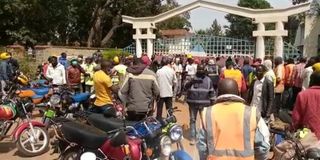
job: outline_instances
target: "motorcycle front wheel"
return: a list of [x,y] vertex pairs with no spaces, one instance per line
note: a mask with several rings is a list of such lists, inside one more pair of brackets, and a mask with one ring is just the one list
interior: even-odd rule
[[35,126],[33,127],[34,133],[33,135],[31,128],[27,128],[24,130],[22,132],[19,136],[17,141],[16,145],[18,149],[23,155],[31,157],[40,155],[44,153],[48,150],[49,146],[49,139],[48,132],[44,129],[40,127]]

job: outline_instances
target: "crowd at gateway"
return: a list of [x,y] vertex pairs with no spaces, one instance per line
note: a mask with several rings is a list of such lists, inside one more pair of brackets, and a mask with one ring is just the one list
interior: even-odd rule
[[[226,149],[245,150],[248,157],[254,156],[259,159],[265,159],[270,148],[268,127],[267,123],[277,118],[280,111],[285,110],[292,114],[292,124],[291,129],[295,130],[306,127],[310,129],[319,140],[320,136],[320,104],[320,57],[300,58],[295,60],[278,57],[271,59],[254,59],[250,57],[194,57],[190,55],[158,56],[149,57],[144,53],[139,59],[135,56],[116,56],[111,60],[104,60],[102,53],[98,51],[87,57],[81,56],[69,58],[65,52],[59,57],[52,56],[38,68],[38,78],[47,80],[56,85],[68,85],[77,92],[88,92],[95,93],[97,99],[89,110],[96,113],[103,113],[109,107],[113,106],[114,99],[120,99],[126,105],[127,119],[136,121],[142,119],[148,115],[153,115],[160,119],[163,115],[163,106],[170,112],[175,101],[186,102],[182,104],[189,108],[191,145],[197,145],[201,160],[207,157],[232,156],[245,156],[236,154],[230,155],[226,151],[224,156],[216,152]],[[0,73],[2,94],[5,94],[4,88],[6,83],[19,67],[18,61],[9,53],[1,53]],[[197,126],[197,117],[198,113],[202,123]],[[238,147],[250,143],[248,148]]]

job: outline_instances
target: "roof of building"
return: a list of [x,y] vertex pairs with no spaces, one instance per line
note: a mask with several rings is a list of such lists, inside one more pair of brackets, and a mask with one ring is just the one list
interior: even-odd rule
[[160,33],[162,36],[186,36],[191,34],[193,33],[191,33],[185,29],[170,29],[168,30],[161,30]]

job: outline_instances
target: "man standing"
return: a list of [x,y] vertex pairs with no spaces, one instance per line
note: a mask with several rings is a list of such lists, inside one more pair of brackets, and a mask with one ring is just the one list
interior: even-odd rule
[[296,100],[296,98],[298,94],[302,89],[302,80],[303,82],[302,75],[303,71],[306,65],[306,58],[301,57],[299,61],[299,64],[296,65],[293,70],[293,90],[292,88],[293,92],[293,104]]
[[242,68],[242,73],[244,77],[244,79],[245,79],[247,83],[246,83],[249,88],[249,74],[253,72],[253,70],[254,70],[252,66],[250,66],[250,63],[249,58],[245,58],[243,64],[244,62],[244,66]]
[[174,89],[174,98],[179,98],[181,94],[180,95],[182,88],[182,78],[183,68],[181,63],[181,59],[178,57],[176,57],[175,62],[173,64],[173,66],[172,66],[175,72],[177,79],[177,83]]
[[320,139],[320,118],[319,120],[320,111],[319,107],[320,101],[320,72],[316,72],[311,75],[311,77],[310,88],[307,89],[299,93],[297,97],[292,116],[293,124],[294,129],[300,129],[298,128],[308,127],[313,132],[314,132],[318,139]]
[[265,77],[269,79],[274,83],[274,88],[276,85],[276,77],[274,72],[272,68],[272,61],[268,59],[264,61],[263,64],[265,67],[266,65],[267,71],[265,74]]
[[85,72],[82,68],[78,63],[77,59],[72,59],[71,62],[71,66],[68,67],[67,72],[67,82],[70,87],[72,87],[75,92],[80,92],[81,76],[81,74],[85,74]]
[[294,105],[293,98],[293,85],[294,81],[293,76],[293,71],[295,66],[294,62],[295,61],[291,58],[287,60],[287,65],[285,65],[285,77],[284,82],[285,88],[283,94],[283,98],[282,100],[284,105],[283,107],[287,109],[292,110],[293,108],[293,103]]
[[207,66],[206,65],[206,69],[205,69],[208,74],[208,76],[211,80],[214,88],[216,91],[217,87],[219,80],[219,71],[220,69],[218,65],[216,64],[215,63],[213,59],[210,59]]
[[272,113],[272,109],[274,96],[274,89],[273,82],[269,79],[264,77],[267,69],[264,65],[260,65],[256,67],[256,79],[255,81],[250,87],[248,99],[248,103],[252,106],[257,107],[258,111],[260,111],[263,118],[269,118]]
[[274,107],[273,112],[274,110],[276,115],[277,115],[279,111],[282,107],[282,94],[284,90],[284,83],[285,71],[283,63],[282,57],[276,57],[275,60],[275,67],[274,71],[276,78],[275,96],[274,103]]
[[236,81],[238,85],[238,90],[240,94],[246,92],[247,89],[245,80],[240,70],[234,69],[233,66],[234,66],[232,61],[231,59],[226,61],[226,68],[222,73],[220,76],[220,80],[221,79],[229,78],[232,79]]
[[96,66],[97,65],[93,62],[93,58],[92,57],[88,57],[85,59],[85,63],[83,68],[87,76],[84,77],[85,88],[85,92],[87,92],[91,93],[92,91],[93,81],[94,69]]
[[209,106],[213,103],[215,94],[212,81],[211,80],[206,74],[204,65],[200,64],[202,65],[198,65],[197,69],[196,76],[192,81],[186,84],[186,89],[188,90],[187,95],[187,102],[189,106],[190,126],[190,130],[191,140],[190,144],[193,145],[195,144],[196,136],[196,121],[198,113],[202,111],[204,107],[208,107]]
[[202,126],[199,135],[199,141],[197,146],[200,156],[200,160],[232,159],[241,159],[252,160],[256,159],[263,160],[267,159],[267,155],[269,152],[270,147],[269,140],[269,131],[267,126],[263,119],[259,116],[259,112],[256,107],[252,107],[245,105],[245,100],[238,96],[238,87],[236,81],[229,79],[224,79],[219,82],[218,89],[218,97],[214,106],[203,109],[201,122]]
[[90,110],[91,112],[98,113],[102,113],[102,114],[107,111],[110,107],[113,107],[112,94],[113,93],[117,93],[118,89],[117,86],[113,86],[111,79],[109,75],[110,72],[112,68],[112,64],[110,61],[102,60],[101,65],[101,70],[98,71],[94,73],[93,78],[95,92],[96,98],[96,102],[95,100],[94,105]]
[[125,97],[127,97],[126,101],[128,120],[141,120],[147,116],[150,112],[154,110],[153,105],[154,107],[154,99],[159,96],[159,90],[158,83],[156,78],[156,74],[154,72],[147,68],[147,65],[143,64],[141,59],[134,58],[133,66],[127,68],[127,73],[128,73],[120,90],[120,93]]
[[121,85],[124,80],[126,73],[127,65],[126,67],[123,63],[123,61],[121,58],[120,60],[118,56],[115,56],[113,59],[114,65],[115,65],[112,70],[112,75],[116,75],[116,77],[118,77],[119,82],[117,82]]
[[59,58],[59,63],[63,65],[65,68],[66,69],[67,69],[69,64],[68,65],[67,54],[63,52],[62,54],[61,52],[61,56]]
[[316,62],[316,57],[311,57],[308,61],[302,74],[302,80],[303,78],[302,82],[303,80],[302,85],[302,90],[307,90],[305,89],[309,88],[310,78],[313,72],[313,68],[312,67]]
[[162,63],[163,67],[157,71],[156,76],[157,74],[157,80],[159,85],[160,93],[160,99],[158,100],[157,107],[157,119],[161,119],[162,117],[163,106],[165,102],[166,109],[170,111],[172,110],[172,106],[173,88],[176,83],[177,83],[177,79],[174,71],[171,66],[172,59],[167,57],[163,57],[162,59]]
[[66,84],[66,74],[64,66],[62,64],[58,63],[57,57],[53,56],[49,59],[51,60],[50,63],[51,63],[48,67],[46,74],[46,77],[51,80],[53,85],[62,85]]
[[9,62],[10,57],[11,57],[9,53],[5,52],[0,54],[0,73],[1,89],[2,94],[3,98],[2,96],[3,99],[5,95],[6,97],[6,93],[4,89],[6,87],[7,81],[9,81],[13,74],[13,70],[11,64]]

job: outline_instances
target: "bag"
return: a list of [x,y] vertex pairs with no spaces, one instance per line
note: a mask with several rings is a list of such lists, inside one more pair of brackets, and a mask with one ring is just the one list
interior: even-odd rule
[[289,160],[293,159],[296,153],[296,149],[295,151],[296,145],[298,146],[300,151],[303,153],[305,153],[308,149],[312,148],[316,148],[320,149],[320,142],[313,132],[310,131],[308,134],[306,134],[303,138],[302,137],[297,145],[295,141],[290,140],[286,140],[277,145],[274,149],[275,159],[276,160]]

